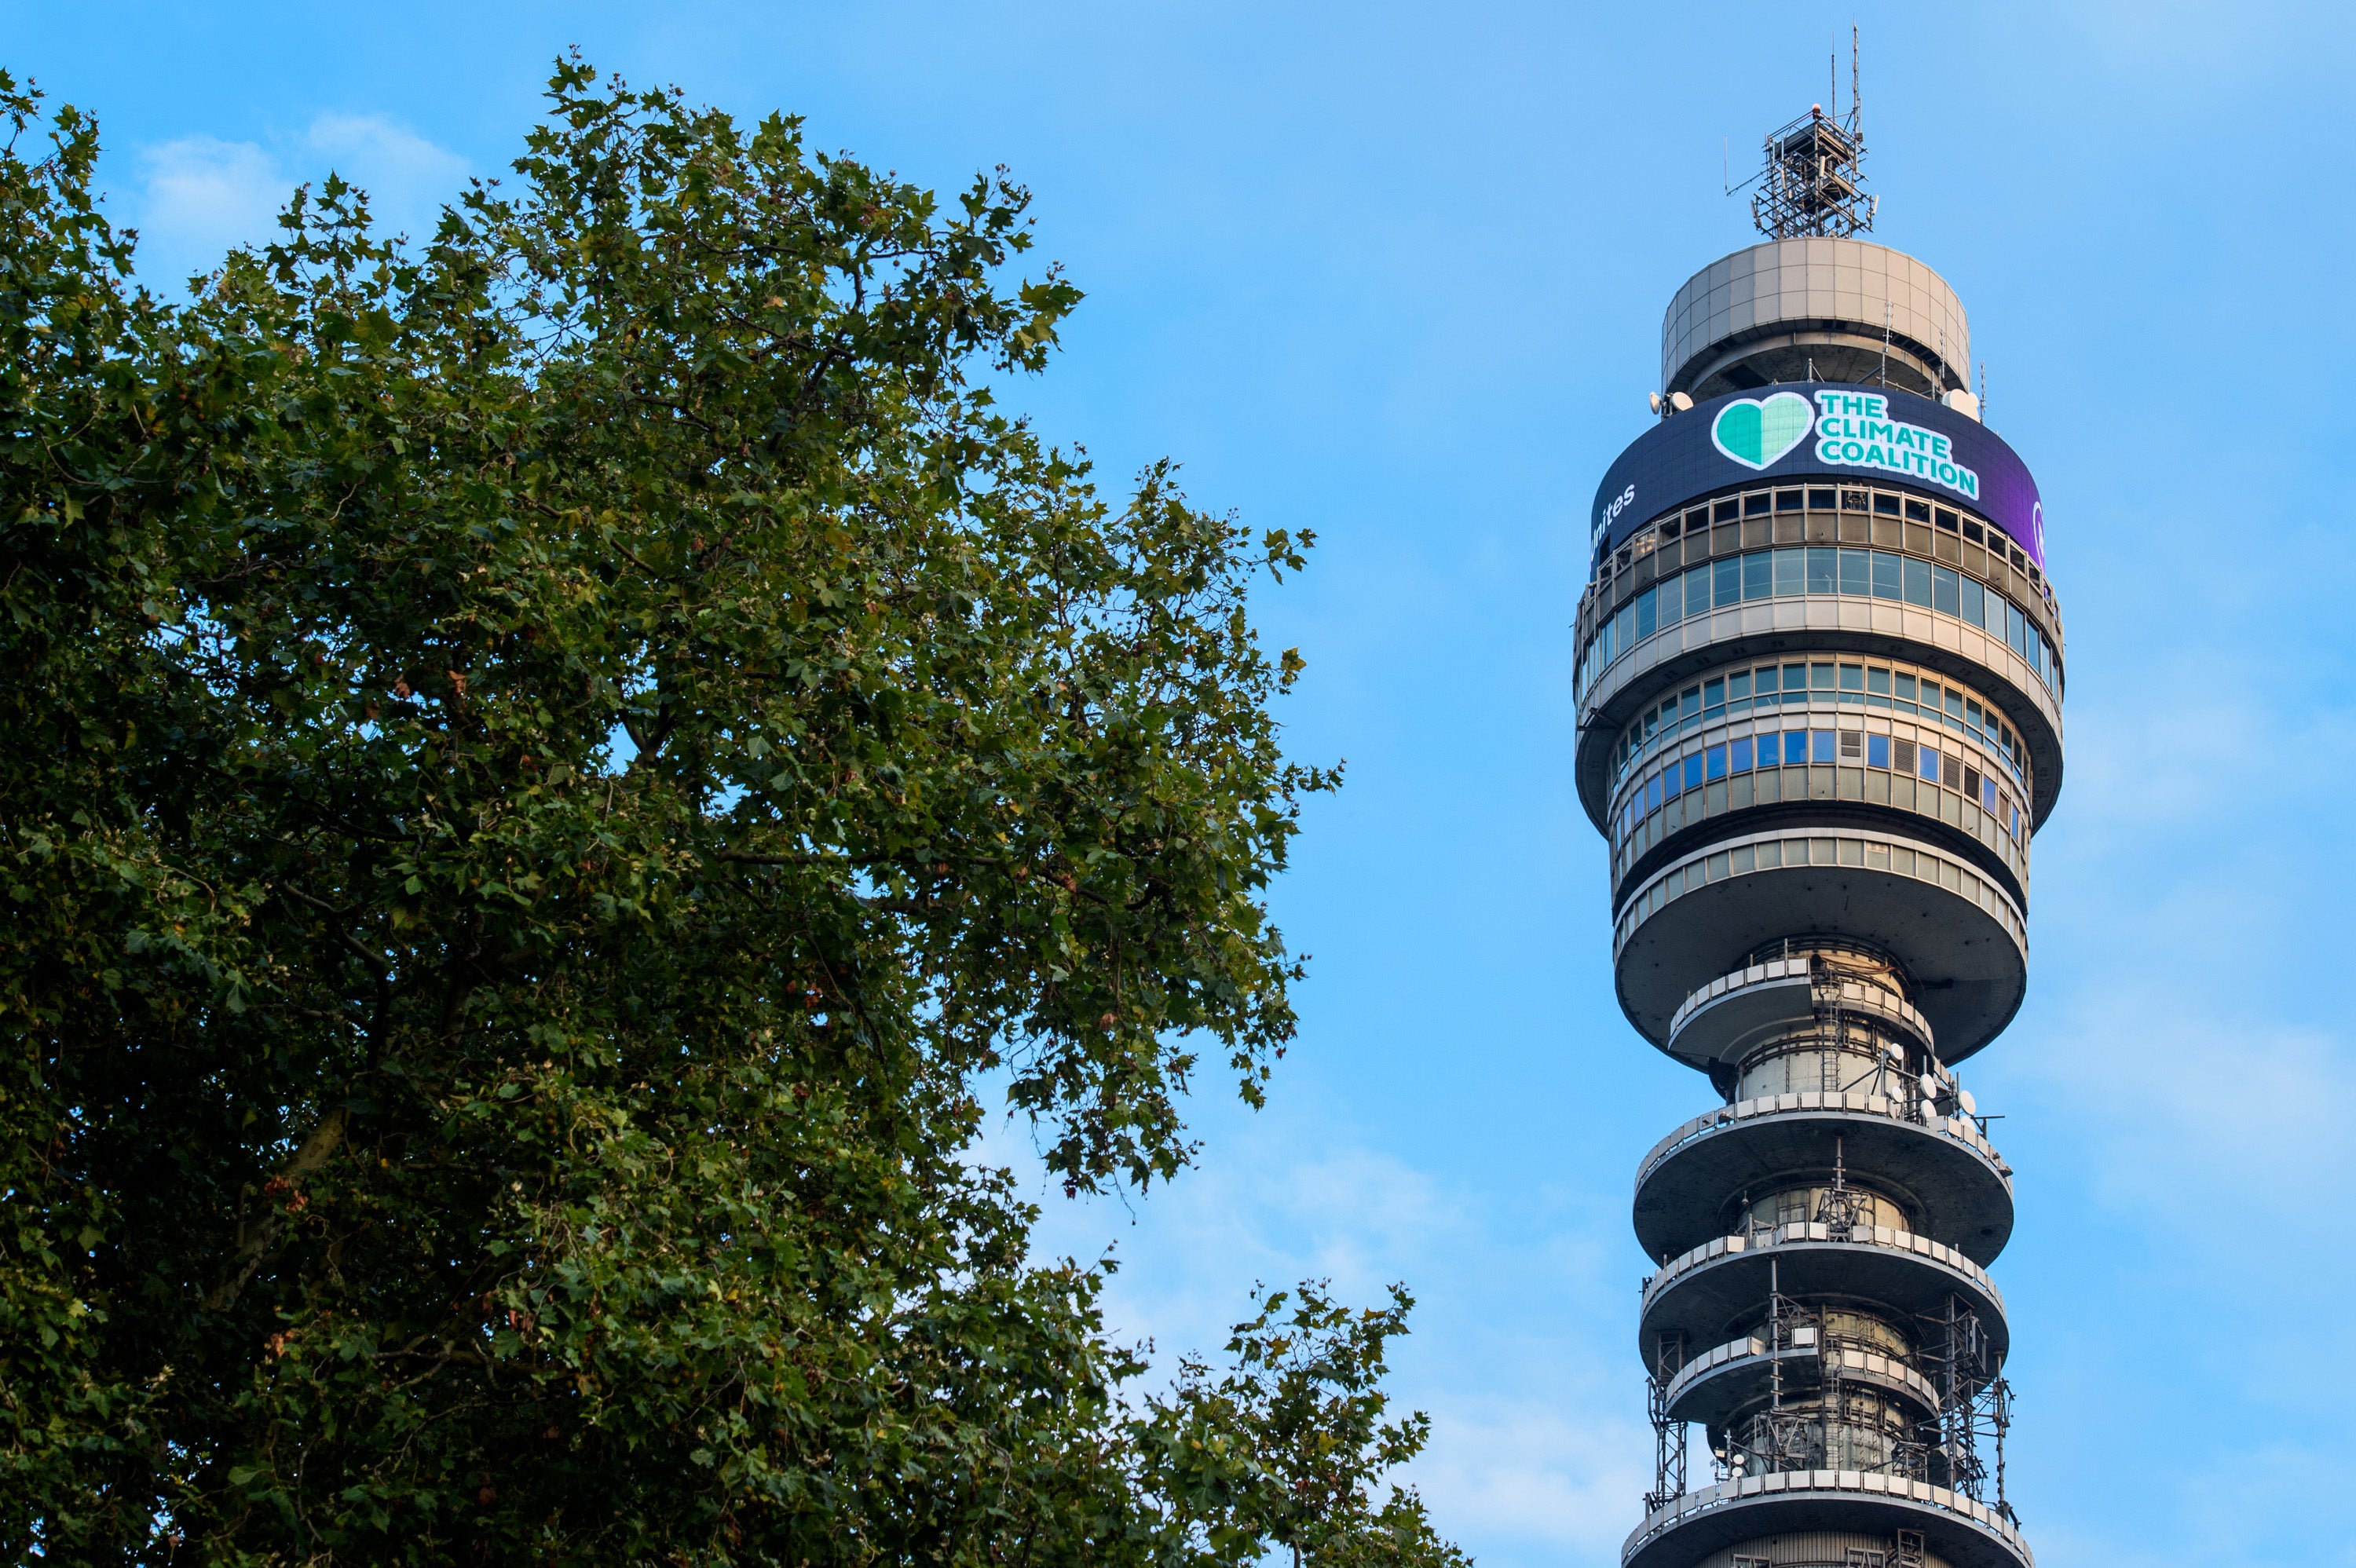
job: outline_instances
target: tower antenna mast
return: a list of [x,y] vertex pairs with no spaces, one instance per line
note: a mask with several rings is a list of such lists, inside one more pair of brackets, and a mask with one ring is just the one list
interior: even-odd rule
[[1832,108],[1814,104],[1807,114],[1770,133],[1764,141],[1762,171],[1741,187],[1758,186],[1751,200],[1756,229],[1774,239],[1816,236],[1851,237],[1871,230],[1879,199],[1862,192],[1865,144],[1861,126],[1861,91],[1858,84],[1860,45],[1858,28],[1852,27],[1852,107],[1845,116],[1837,109],[1837,54],[1832,59]]

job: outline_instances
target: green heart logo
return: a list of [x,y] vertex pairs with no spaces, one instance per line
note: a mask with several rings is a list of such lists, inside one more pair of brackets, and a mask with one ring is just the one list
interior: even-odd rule
[[1762,400],[1741,399],[1726,405],[1717,415],[1712,427],[1713,443],[1725,456],[1751,469],[1763,470],[1783,458],[1808,436],[1815,417],[1809,400],[1797,393],[1783,390]]

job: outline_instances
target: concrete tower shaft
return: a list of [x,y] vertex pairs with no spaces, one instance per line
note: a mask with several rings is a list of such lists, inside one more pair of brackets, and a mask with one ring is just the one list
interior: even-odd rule
[[[1954,1066],[2001,1031],[2026,994],[2031,841],[2061,787],[2063,667],[2061,616],[2044,571],[2041,500],[2024,464],[1980,421],[1966,388],[1967,327],[1953,290],[1912,257],[1851,238],[1774,240],[1714,263],[1680,290],[1665,323],[1663,385],[1688,395],[1616,460],[1597,496],[1591,574],[1580,607],[1578,789],[1608,844],[1616,990],[1630,1022],[1660,1051],[1706,1074],[1720,1103],[1661,1139],[1636,1173],[1634,1228],[1656,1270],[1645,1283],[1637,1331],[1657,1437],[1657,1481],[1622,1554],[1625,1568],[2033,1568],[2003,1482],[2008,1331],[2002,1297],[1987,1272],[2013,1229],[2013,1181]],[[1688,1431],[1707,1436],[1688,1472]]]

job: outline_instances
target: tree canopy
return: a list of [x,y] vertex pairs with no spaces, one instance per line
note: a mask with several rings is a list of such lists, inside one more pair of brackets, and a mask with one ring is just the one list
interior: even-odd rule
[[382,238],[359,193],[333,176],[293,200],[277,240],[165,297],[144,289],[94,191],[95,123],[0,78],[13,133],[0,160],[0,1536],[9,1561],[1080,1564],[1461,1563],[1385,1472],[1421,1445],[1422,1419],[1387,1420],[1382,1363],[1409,1303],[1351,1310],[1317,1286],[1264,1296],[1218,1368],[1191,1360],[1162,1392],[1101,1322],[1105,1264],[1033,1258],[1033,1205],[975,1156],[988,1089],[1002,1086],[1067,1193],[1170,1179],[1193,1159],[1181,1104],[1206,1070],[1257,1099],[1294,1028],[1291,958],[1265,910],[1305,796],[1337,781],[1284,759],[1270,707],[1302,665],[1262,649],[1246,600],[1313,542],[1197,509],[1160,464],[1119,496],[994,401],[991,387],[1044,368],[1079,293],[1051,266],[1024,278],[1028,196],[1001,170],[947,201],[852,160],[812,153],[792,117],[750,125],[564,61],[511,180],[474,185],[417,243]]

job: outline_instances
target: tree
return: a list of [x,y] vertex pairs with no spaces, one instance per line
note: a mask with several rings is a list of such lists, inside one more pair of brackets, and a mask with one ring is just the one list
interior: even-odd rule
[[1291,959],[1263,907],[1307,795],[1337,780],[1283,760],[1269,705],[1302,667],[1262,652],[1246,613],[1252,581],[1300,569],[1310,540],[1201,512],[1159,464],[1120,503],[992,400],[991,380],[1041,369],[1079,293],[1055,272],[1009,281],[1030,242],[1025,194],[1001,172],[948,204],[850,160],[809,154],[795,119],[754,126],[596,77],[567,59],[511,186],[476,185],[414,249],[374,235],[362,196],[332,176],[286,210],[281,240],[163,301],[132,283],[133,248],[92,197],[95,124],[0,80],[14,133],[0,163],[0,862],[9,902],[0,960],[0,1533],[12,1561],[1179,1563],[1297,1545],[1317,1562],[1429,1552],[1420,1513],[1303,1532],[1242,1491],[1232,1520],[1173,1506],[1152,1435],[1211,1394],[1198,1375],[1160,1404],[1122,1395],[1143,1364],[1103,1334],[1099,1266],[1030,1262],[1031,1206],[970,1158],[984,1075],[1002,1077],[1068,1192],[1173,1178],[1194,1157],[1179,1110],[1206,1042],[1253,1104],[1293,1028]]

